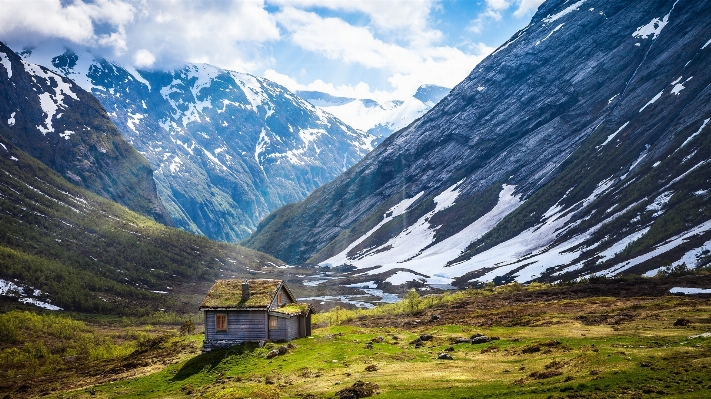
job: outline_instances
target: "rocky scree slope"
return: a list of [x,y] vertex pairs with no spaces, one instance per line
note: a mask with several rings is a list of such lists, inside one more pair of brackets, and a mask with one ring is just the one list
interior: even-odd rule
[[75,184],[126,206],[135,211],[152,217],[162,223],[170,224],[170,219],[158,197],[150,165],[120,134],[98,101],[91,95],[68,79],[37,65],[26,62],[5,45],[0,42],[0,135],[44,163]]
[[419,120],[392,136],[351,169],[298,204],[289,205],[268,216],[245,244],[291,263],[309,262],[331,265],[351,265],[392,284],[416,279],[431,284],[454,284],[462,287],[492,280],[496,282],[570,279],[582,276],[634,273],[651,275],[672,264],[696,267],[708,263],[711,252],[711,178],[708,167],[711,157],[711,36],[707,28],[711,18],[711,3],[686,0],[649,2],[581,0],[574,1],[548,1],[542,4],[530,23],[482,62],[450,94]]
[[402,100],[395,100],[380,102],[370,99],[361,99],[333,96],[326,93],[315,91],[297,91],[297,95],[305,99],[315,106],[337,117],[349,125],[376,137],[376,142],[380,143],[393,132],[405,127],[424,114],[449,93],[450,89],[435,85],[421,85],[413,96]]
[[0,254],[0,302],[7,308],[17,306],[17,301],[44,308],[99,313],[133,315],[150,314],[160,309],[184,313],[194,313],[212,283],[218,278],[261,277],[283,264],[270,256],[232,244],[217,242],[175,228],[167,227],[74,185],[16,146],[7,138],[0,136]]
[[357,131],[269,80],[208,65],[190,65],[171,71],[144,71],[122,66],[84,51],[40,47],[24,52],[23,56],[75,80],[98,98],[120,131],[150,162],[160,197],[176,225],[188,231],[224,241],[237,241],[246,237],[255,229],[259,220],[282,205],[298,201],[354,164],[372,149],[373,137]]

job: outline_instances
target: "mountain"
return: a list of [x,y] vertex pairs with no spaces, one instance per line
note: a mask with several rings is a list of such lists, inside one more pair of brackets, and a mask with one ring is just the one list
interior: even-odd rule
[[[5,305],[21,302],[46,308],[98,313],[138,315],[152,313],[161,309],[184,313],[194,313],[207,290],[217,278],[260,276],[284,265],[270,256],[232,244],[216,242],[178,229],[165,226],[76,186],[16,146],[7,138],[0,136],[0,265],[0,301]],[[279,276],[286,274],[279,268]]]
[[246,237],[269,212],[283,205],[301,200],[316,188],[329,181],[355,163],[371,150],[374,137],[357,131],[269,80],[204,64],[190,65],[171,71],[146,71],[122,66],[84,51],[60,50],[49,46],[23,51],[25,59],[41,64],[76,81],[99,100],[123,135],[151,164],[159,195],[176,226],[215,239],[234,242]]
[[170,224],[170,219],[158,197],[150,165],[122,136],[111,121],[99,102],[91,95],[68,79],[37,65],[24,61],[5,45],[0,44],[0,135],[78,185],[120,203],[137,212],[150,216],[163,223]]
[[413,97],[426,104],[431,108],[447,95],[452,90],[445,87],[434,85],[422,85],[417,90]]
[[326,93],[315,91],[298,91],[295,93],[312,104],[337,117],[349,125],[374,136],[378,138],[379,143],[392,133],[406,126],[425,113],[449,93],[450,89],[435,85],[424,85],[419,87],[414,96],[401,100],[393,100],[379,103],[371,99],[361,99],[333,96]]
[[245,244],[293,264],[307,262],[328,265],[352,265],[365,281],[400,283],[412,280],[463,287],[488,282],[566,280],[589,276],[614,276],[628,273],[654,275],[663,267],[697,267],[711,262],[711,177],[708,171],[711,154],[711,37],[708,30],[711,3],[688,0],[652,1],[551,0],[542,4],[528,25],[483,61],[433,109],[411,125],[388,138],[358,164],[299,203],[284,207],[266,218]]

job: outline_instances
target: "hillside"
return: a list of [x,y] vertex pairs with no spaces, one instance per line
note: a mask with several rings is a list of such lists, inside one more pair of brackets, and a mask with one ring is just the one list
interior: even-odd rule
[[711,247],[711,188],[706,165],[711,158],[711,75],[711,47],[706,27],[711,10],[709,3],[688,0],[647,2],[582,0],[573,3],[556,0],[543,3],[528,25],[477,66],[466,79],[422,118],[389,138],[353,168],[300,203],[287,206],[267,217],[245,244],[293,264],[302,262],[353,266],[363,282],[402,284],[415,280],[418,284],[468,286],[489,282],[557,281],[596,275],[614,276],[627,273],[653,275],[664,267],[685,265],[692,268],[708,264]]
[[75,83],[40,66],[26,62],[5,45],[0,43],[0,106],[0,135],[41,161],[75,184],[126,206],[135,211],[152,217],[162,223],[171,224],[170,219],[157,195],[152,171],[147,161],[121,135],[97,100]]
[[248,236],[265,215],[283,205],[301,200],[319,186],[328,182],[359,160],[371,150],[374,137],[355,130],[273,82],[253,75],[226,70],[205,64],[189,64],[173,70],[136,70],[93,55],[89,52],[40,47],[22,51],[24,58],[70,78],[97,97],[125,138],[149,161],[160,197],[176,226],[191,232],[224,241],[235,242]]
[[[232,244],[220,243],[173,228],[165,226],[73,185],[40,162],[19,149],[4,137],[0,137],[0,273],[0,297],[5,309],[16,307],[17,301],[49,309],[129,315],[141,315],[163,310],[181,313],[194,313],[208,288],[216,278],[262,276],[267,272],[273,273],[282,263],[269,256]],[[279,276],[286,276],[288,272],[279,272]]]

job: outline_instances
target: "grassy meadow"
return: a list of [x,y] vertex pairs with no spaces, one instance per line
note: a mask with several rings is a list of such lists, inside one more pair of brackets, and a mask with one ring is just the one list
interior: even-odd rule
[[[316,315],[313,336],[286,343],[247,344],[200,354],[201,334],[186,327],[196,316],[135,319],[86,319],[18,312],[5,313],[0,320],[3,348],[0,356],[1,390],[11,397],[88,398],[323,398],[344,397],[358,381],[381,398],[610,398],[653,398],[658,397],[711,398],[711,300],[708,296],[677,296],[581,295],[581,289],[536,284],[526,287],[514,285],[467,290],[424,298],[413,292],[401,303],[360,311],[337,309]],[[24,326],[14,322],[15,344],[6,344],[8,319],[27,319]],[[269,351],[288,344],[287,353],[267,359]],[[489,341],[475,344],[466,341],[475,334],[487,335]],[[39,328],[43,333],[30,339],[25,332]],[[440,354],[448,354],[451,359],[440,359]],[[44,349],[36,349],[41,341]]]

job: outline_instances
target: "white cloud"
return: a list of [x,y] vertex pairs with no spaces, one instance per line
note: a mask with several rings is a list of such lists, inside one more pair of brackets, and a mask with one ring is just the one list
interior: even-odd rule
[[152,53],[146,49],[141,49],[136,51],[134,55],[133,61],[133,65],[139,68],[146,68],[151,67],[154,63],[156,59]]
[[[280,74],[271,69],[266,72],[265,76],[282,84],[292,90],[316,90],[339,96],[360,98],[387,99],[410,97],[421,84],[436,84],[448,87],[453,87],[468,75],[475,66],[494,49],[483,44],[475,45],[474,53],[468,53],[454,47],[432,45],[435,41],[430,38],[422,40],[413,40],[399,44],[388,35],[371,26],[354,26],[340,18],[332,17],[323,17],[315,12],[294,8],[293,4],[304,6],[326,5],[345,8],[344,2],[324,0],[283,0],[286,5],[275,15],[278,22],[286,31],[289,40],[296,46],[335,61],[357,65],[386,72],[389,76],[388,81],[392,90],[374,92],[363,82],[350,86],[333,86],[317,80],[307,84],[299,83],[295,78]],[[494,6],[501,7],[506,1],[494,0]],[[425,35],[433,30],[424,28]]]
[[395,44],[385,42],[375,37],[367,27],[361,27],[353,26],[338,18],[324,18],[315,13],[298,10],[291,7],[287,7],[276,15],[278,21],[291,35],[290,40],[301,48],[318,53],[330,59],[353,64],[359,64],[369,68],[381,68],[400,69],[404,66],[415,64],[419,62],[419,57],[406,49]]
[[486,5],[487,3],[488,8],[496,10],[504,10],[509,8],[511,4],[508,0],[486,0]]
[[500,12],[494,9],[488,8],[480,13],[474,20],[472,20],[467,28],[470,31],[474,33],[480,33],[486,25],[491,21],[499,21],[503,18]]
[[[13,40],[32,38],[35,45],[47,38],[59,38],[75,43],[90,46],[101,46],[110,48],[117,54],[122,54],[127,48],[125,26],[134,19],[135,7],[125,1],[117,0],[99,0],[89,3],[79,0],[63,5],[60,0],[3,0],[0,12],[0,35],[6,40]],[[96,24],[102,24],[106,26],[107,32],[98,32],[94,29]]]
[[412,40],[416,40],[424,33],[429,39],[437,40],[442,38],[441,32],[429,29],[428,22],[432,9],[438,5],[436,0],[360,0],[356,1],[350,0],[268,0],[269,3],[279,5],[283,7],[291,7],[301,9],[307,9],[322,8],[339,11],[363,13],[369,18],[371,26],[378,31],[391,33],[396,32],[405,33]]
[[289,76],[278,72],[272,69],[269,69],[264,72],[264,77],[285,87],[293,92],[304,90],[305,91],[317,91],[327,93],[336,96],[353,98],[372,99],[379,101],[386,101],[394,98],[393,93],[388,91],[374,90],[365,82],[361,82],[351,85],[335,85],[331,83],[327,83],[319,79],[309,83],[304,84]]
[[511,6],[518,6],[512,15],[517,18],[521,18],[536,10],[545,0],[486,0],[486,8],[477,15],[469,24],[467,29],[474,33],[481,33],[487,26],[493,22],[497,22],[503,20],[503,11],[508,11]]
[[334,85],[318,79],[309,83],[300,83],[297,79],[270,69],[264,72],[265,77],[284,86],[292,91],[303,90],[321,91],[332,95],[344,97],[373,99],[377,101],[384,101],[396,99],[402,99],[413,95],[421,84],[435,84],[447,87],[453,87],[465,78],[479,62],[495,49],[479,42],[476,46],[478,53],[474,55],[465,53],[455,48],[447,47],[439,47],[430,49],[429,56],[415,65],[411,65],[406,72],[393,72],[388,79],[392,90],[372,90],[368,83],[362,82],[352,85]]
[[270,63],[271,59],[262,55],[259,47],[261,43],[279,39],[279,32],[274,19],[264,8],[263,0],[198,1],[178,0],[74,0],[70,1],[54,0],[2,0],[0,12],[0,36],[3,40],[37,46],[47,39],[60,39],[90,48],[101,55],[109,51],[116,60],[128,63],[138,62],[135,66],[148,66],[146,52],[137,57],[138,51],[145,50],[154,57],[150,64],[170,67],[189,62],[206,62],[229,68],[246,71],[253,71]]
[[[412,95],[420,84],[437,84],[451,88],[468,75],[477,63],[493,50],[488,45],[467,43],[449,44],[444,40],[454,40],[435,28],[440,22],[434,17],[448,5],[439,0],[148,0],[0,0],[0,39],[19,46],[36,45],[55,39],[80,45],[120,63],[130,64],[140,68],[173,68],[188,62],[202,62],[233,70],[256,73],[266,70],[265,75],[293,90],[318,90],[337,95],[362,98],[389,99]],[[514,12],[524,15],[539,5],[543,0],[484,0],[484,11],[468,27],[475,31]],[[312,74],[295,72],[304,61],[313,58],[327,59],[330,66],[354,72],[360,78],[348,77],[343,85],[333,85]],[[270,51],[294,52],[294,64],[279,68]],[[288,71],[289,77],[275,71]],[[278,53],[282,63],[284,53]]]
[[260,53],[260,44],[279,39],[280,35],[274,19],[264,8],[264,2],[260,0],[241,0],[202,2],[166,0],[152,0],[140,4],[141,17],[130,27],[129,43],[132,48],[145,49],[155,56],[157,64],[163,66],[173,66],[188,62],[203,62],[234,70],[252,72],[269,64],[271,60]]
[[530,12],[537,10],[538,8],[545,0],[521,0],[517,9],[513,15],[520,18],[526,15]]

